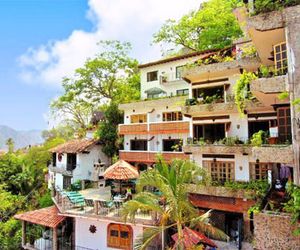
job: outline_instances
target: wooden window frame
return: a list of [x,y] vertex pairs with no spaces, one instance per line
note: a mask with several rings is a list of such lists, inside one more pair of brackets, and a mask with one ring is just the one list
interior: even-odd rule
[[[132,249],[133,241],[133,231],[131,226],[122,224],[110,223],[107,227],[107,246],[113,248],[124,249],[128,250]],[[124,234],[124,232],[128,233],[128,240],[121,239],[123,238],[121,236],[123,231]],[[119,235],[115,236],[111,236],[111,232],[113,231],[117,231]]]
[[[158,80],[158,71],[157,70],[155,71],[147,72],[147,82],[159,81]],[[154,76],[155,73],[156,75],[156,77],[152,77]]]
[[[277,110],[277,118],[278,134],[278,138],[280,142],[284,143],[288,140],[291,141],[292,134],[291,129],[291,112],[290,107],[278,107]],[[279,112],[283,112],[284,114],[282,117]],[[281,120],[283,120],[284,124],[281,124]],[[282,130],[283,127],[284,133],[281,132]]]
[[175,111],[173,112],[163,112],[163,121],[166,122],[178,121],[182,121],[183,120],[183,116],[181,111]]
[[[251,162],[249,164],[249,172],[250,180],[266,180],[268,177],[268,171],[270,168],[270,163],[260,162],[257,163]],[[258,166],[258,169],[255,168]],[[257,169],[258,171],[258,172],[256,171]]]
[[[143,123],[147,123],[147,114],[134,114],[130,116],[130,123],[134,124]],[[136,117],[138,122],[133,122],[134,117],[135,119]]]
[[[210,175],[213,181],[222,182],[222,183],[226,181],[234,181],[235,179],[235,162],[231,161],[218,161],[210,160],[206,160],[204,161],[203,162],[203,167],[206,168]],[[225,172],[223,170],[224,165],[222,164],[225,164]],[[222,175],[225,173],[225,179]],[[212,165],[214,164],[215,166]]]
[[[286,42],[282,42],[282,43],[277,44],[273,46],[274,50],[274,60],[275,68],[277,72],[281,72],[282,74],[286,74],[288,69],[288,64],[287,51],[287,47]],[[278,68],[278,64],[279,62],[281,66],[279,67]],[[283,55],[285,52],[285,57],[283,57]],[[279,49],[277,52],[277,48],[279,48]],[[277,56],[278,54],[279,58],[277,58]],[[285,49],[283,48],[284,46],[285,48]]]

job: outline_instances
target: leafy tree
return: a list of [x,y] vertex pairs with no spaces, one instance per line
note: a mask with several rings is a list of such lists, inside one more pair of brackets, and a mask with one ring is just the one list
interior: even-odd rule
[[12,138],[8,138],[6,142],[6,144],[8,148],[8,152],[10,153],[14,152],[14,142]]
[[60,119],[64,116],[63,122],[67,123],[68,127],[72,126],[72,127],[84,129],[87,128],[93,111],[93,105],[90,103],[75,95],[73,91],[67,90],[67,86],[63,84],[64,90],[64,94],[55,100],[52,101],[51,105],[52,117]]
[[114,40],[115,41],[100,41],[99,44],[103,51],[94,58],[92,59],[88,59],[83,67],[76,70],[75,78],[64,78],[63,85],[66,91],[67,96],[69,100],[76,97],[80,97],[80,100],[97,105],[107,102],[113,101],[117,103],[139,98],[139,81],[138,64],[137,60],[133,59],[128,56],[131,47],[130,43],[122,42]]
[[[175,227],[178,233],[178,249],[184,249],[183,244],[183,226],[195,227],[218,238],[228,238],[223,232],[212,226],[209,222],[209,213],[200,216],[196,208],[190,203],[188,196],[188,185],[193,184],[200,185],[205,183],[207,179],[206,174],[202,168],[189,161],[175,160],[169,165],[159,158],[155,168],[142,173],[137,183],[137,189],[139,192],[132,201],[125,202],[123,212],[125,219],[133,220],[138,211],[147,212],[154,212],[158,214],[160,226],[158,229],[150,229],[146,230],[143,236],[136,244],[136,249],[145,249],[157,235],[161,233],[166,229]],[[161,192],[162,196],[157,195],[147,191],[143,191],[148,187],[153,187]]]
[[105,107],[105,111],[104,114],[105,118],[104,121],[100,122],[96,135],[101,141],[103,143],[102,150],[107,156],[112,157],[117,154],[118,150],[120,146],[118,142],[118,124],[122,123],[123,121],[123,116],[119,109],[118,110],[118,105],[115,103],[111,103],[111,104]]
[[178,21],[172,19],[168,20],[154,36],[153,42],[156,43],[162,43],[161,42],[173,45],[177,48],[183,47],[193,51],[200,51],[208,49],[218,49],[223,48],[232,44],[233,39],[240,37],[242,32],[236,19],[232,12],[233,8],[239,5],[241,1],[237,0],[209,0],[209,1],[202,3],[199,10],[193,11],[185,15]]
[[61,138],[65,140],[69,140],[73,138],[74,136],[75,130],[72,126],[68,125],[63,125],[61,124],[56,127],[49,130],[46,130],[42,131],[42,136],[47,142],[47,140],[51,140],[57,138]]

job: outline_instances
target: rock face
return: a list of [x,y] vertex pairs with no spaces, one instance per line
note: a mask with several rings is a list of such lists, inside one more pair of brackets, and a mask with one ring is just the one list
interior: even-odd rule
[[293,236],[292,232],[295,230],[295,226],[291,224],[291,220],[290,215],[286,214],[279,214],[279,215],[263,213],[259,213],[254,215],[254,237],[255,249],[260,250],[264,250],[268,249],[273,250],[300,250],[300,237]]

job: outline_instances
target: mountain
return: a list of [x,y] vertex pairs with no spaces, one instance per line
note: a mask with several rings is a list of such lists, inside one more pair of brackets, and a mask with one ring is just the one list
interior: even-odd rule
[[38,130],[20,131],[15,130],[7,126],[1,125],[0,126],[0,149],[7,149],[6,142],[8,138],[12,138],[15,144],[15,149],[17,149],[25,147],[29,145],[34,145],[39,144],[43,142],[43,139],[41,135],[41,131]]

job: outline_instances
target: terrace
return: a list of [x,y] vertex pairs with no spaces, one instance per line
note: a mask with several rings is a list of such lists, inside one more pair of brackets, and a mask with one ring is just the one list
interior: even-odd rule
[[[107,187],[103,188],[92,188],[79,191],[69,191],[71,192],[63,191],[55,191],[52,198],[55,204],[58,208],[61,214],[65,216],[71,217],[84,216],[100,219],[118,222],[123,222],[121,210],[124,203],[126,202],[127,198],[125,195],[117,195],[112,198],[111,191],[111,187]],[[149,225],[153,225],[157,222],[157,218],[155,214],[141,212],[136,215],[135,219],[135,223]]]

